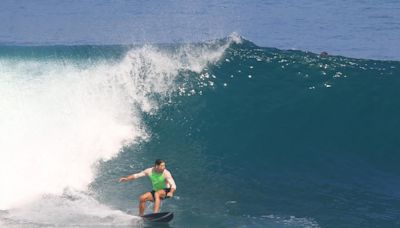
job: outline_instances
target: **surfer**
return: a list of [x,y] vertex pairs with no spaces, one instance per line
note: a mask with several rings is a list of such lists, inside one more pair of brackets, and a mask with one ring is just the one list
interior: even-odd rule
[[161,159],[157,159],[155,162],[154,167],[148,168],[141,172],[124,177],[120,178],[118,182],[125,182],[129,181],[134,180],[141,177],[147,176],[150,178],[152,185],[152,191],[142,194],[139,199],[139,215],[142,216],[144,215],[145,206],[147,201],[154,201],[154,207],[153,212],[156,213],[159,211],[160,203],[161,199],[173,197],[173,195],[176,190],[176,185],[174,180],[170,172],[166,168],[165,161]]
[[319,56],[322,57],[328,57],[329,54],[325,51],[324,51],[322,52],[321,52]]

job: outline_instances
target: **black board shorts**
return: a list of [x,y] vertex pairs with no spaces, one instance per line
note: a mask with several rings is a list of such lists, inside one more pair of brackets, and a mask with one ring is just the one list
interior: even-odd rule
[[[170,192],[171,188],[165,188],[162,190],[164,190],[166,195]],[[155,194],[154,196],[155,192],[153,189],[151,192],[153,199],[154,202],[155,198]],[[159,198],[162,200],[168,197],[165,196],[164,198]]]

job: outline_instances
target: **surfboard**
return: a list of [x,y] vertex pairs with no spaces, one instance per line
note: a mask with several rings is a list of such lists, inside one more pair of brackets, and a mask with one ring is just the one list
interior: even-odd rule
[[143,221],[150,222],[167,223],[171,221],[172,220],[174,216],[172,212],[158,212],[160,213],[155,213],[147,214],[141,217],[145,220]]

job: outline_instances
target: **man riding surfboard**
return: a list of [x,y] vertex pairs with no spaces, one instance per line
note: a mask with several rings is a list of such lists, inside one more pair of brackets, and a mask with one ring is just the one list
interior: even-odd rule
[[176,185],[174,180],[170,172],[166,168],[165,161],[161,159],[157,159],[155,162],[154,167],[148,168],[141,172],[124,177],[120,178],[118,182],[127,182],[142,177],[147,176],[150,178],[152,185],[152,191],[142,194],[139,199],[139,215],[142,216],[144,215],[145,206],[147,201],[154,201],[154,207],[153,212],[156,213],[159,211],[160,201],[165,198],[173,197],[173,195],[176,190]]

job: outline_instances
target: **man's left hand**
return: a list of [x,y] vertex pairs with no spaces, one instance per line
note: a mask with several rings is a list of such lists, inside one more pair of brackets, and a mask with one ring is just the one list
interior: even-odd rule
[[168,192],[170,193],[167,193],[166,197],[167,195],[167,198],[172,198],[173,197],[173,193],[172,192]]

